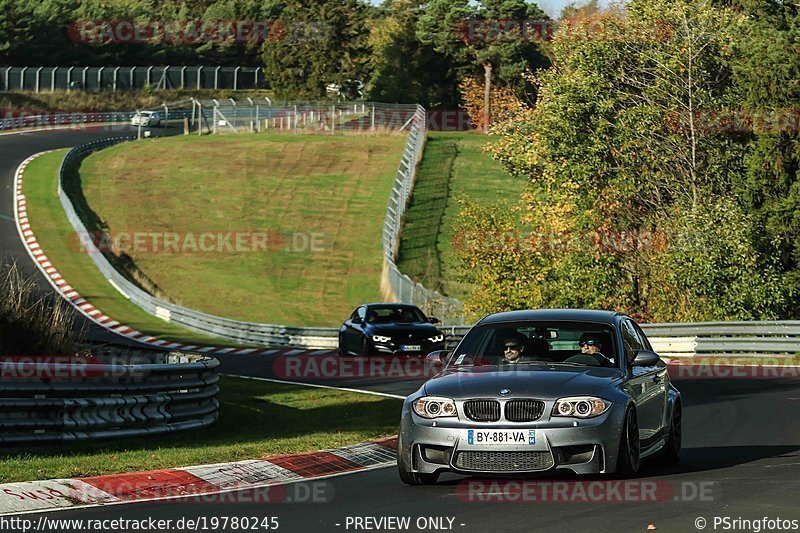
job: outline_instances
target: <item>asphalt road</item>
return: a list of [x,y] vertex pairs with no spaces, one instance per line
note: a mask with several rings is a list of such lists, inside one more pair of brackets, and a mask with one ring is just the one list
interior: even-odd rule
[[[595,477],[579,481],[568,477],[502,482],[446,476],[434,487],[407,487],[401,483],[392,467],[286,486],[285,496],[294,501],[266,502],[263,494],[252,490],[180,501],[157,502],[68,510],[45,515],[53,519],[172,519],[172,526],[161,530],[194,530],[241,531],[244,522],[235,527],[229,517],[257,517],[247,530],[265,531],[263,517],[276,517],[279,531],[300,532],[323,531],[522,531],[526,532],[645,531],[650,524],[660,531],[699,531],[698,524],[710,531],[764,531],[770,529],[800,529],[800,419],[796,416],[800,403],[800,379],[759,380],[742,378],[676,381],[684,399],[684,458],[680,467],[667,469],[646,463],[642,476],[621,486],[615,481]],[[101,130],[57,131],[0,136],[0,225],[0,249],[19,261],[25,270],[39,276],[21,245],[13,222],[12,183],[14,169],[30,154],[44,150],[72,146],[110,134]],[[287,377],[279,359],[273,357],[221,356],[224,373],[268,377]],[[370,374],[338,380],[320,375],[316,383],[363,388],[401,395],[414,391],[422,380],[378,379]],[[205,517],[205,522],[195,527],[176,528],[176,520]],[[408,526],[386,521],[389,517],[410,518]],[[50,523],[49,531],[76,531],[75,525],[59,528]],[[137,529],[129,525],[120,531],[153,531],[157,528]],[[765,519],[796,520],[778,524],[761,521]],[[49,290],[45,279],[39,278],[43,290]]]

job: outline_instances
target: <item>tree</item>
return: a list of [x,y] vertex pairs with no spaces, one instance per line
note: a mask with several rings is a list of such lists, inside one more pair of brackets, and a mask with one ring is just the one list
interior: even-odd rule
[[493,76],[508,84],[523,85],[521,74],[527,70],[538,68],[547,65],[547,60],[529,35],[523,35],[524,22],[546,20],[546,16],[537,5],[520,0],[486,0],[476,3],[465,0],[430,0],[424,15],[420,17],[417,32],[420,40],[451,59],[457,66],[458,76],[462,79],[476,72],[476,66],[482,70],[484,81],[483,127],[487,131],[491,124],[491,100]]
[[366,20],[367,8],[360,0],[287,0],[271,39],[264,45],[262,54],[267,78],[279,98],[318,98],[326,96],[326,86],[332,83],[344,85],[353,80],[365,80],[368,74],[368,30]]

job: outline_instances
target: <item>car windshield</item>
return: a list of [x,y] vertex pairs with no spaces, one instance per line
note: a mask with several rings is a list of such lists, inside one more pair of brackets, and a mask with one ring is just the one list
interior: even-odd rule
[[449,359],[447,369],[466,366],[510,366],[514,364],[557,364],[616,367],[618,360],[613,326],[587,322],[538,321],[527,321],[492,324],[473,328],[459,344]]
[[423,313],[417,307],[401,306],[370,306],[367,312],[367,322],[375,324],[387,323],[405,323],[426,322],[427,320]]

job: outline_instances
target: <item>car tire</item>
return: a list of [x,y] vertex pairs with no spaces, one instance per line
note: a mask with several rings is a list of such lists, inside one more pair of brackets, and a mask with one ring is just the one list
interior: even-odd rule
[[408,485],[414,486],[427,485],[431,485],[436,483],[440,473],[418,473],[412,471],[410,465],[406,462],[403,450],[402,441],[398,438],[397,459],[398,474],[402,482]]
[[627,477],[635,475],[639,471],[640,463],[640,451],[639,428],[635,407],[632,406],[627,409],[624,420],[620,439],[616,470],[615,474],[619,477]]
[[671,416],[669,433],[668,438],[661,455],[662,463],[668,465],[675,465],[679,464],[682,444],[682,406],[680,401],[676,400],[674,404]]

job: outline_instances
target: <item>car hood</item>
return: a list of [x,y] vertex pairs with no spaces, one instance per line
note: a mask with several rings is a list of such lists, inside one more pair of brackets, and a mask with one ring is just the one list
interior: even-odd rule
[[426,334],[431,335],[437,335],[441,333],[434,325],[426,322],[417,322],[419,323],[397,324],[381,324],[369,325],[368,329],[370,334],[387,335],[397,335],[406,333],[409,334],[422,335]]
[[583,367],[562,365],[552,366],[540,366],[526,365],[521,369],[513,368],[508,370],[482,366],[471,368],[462,368],[444,373],[429,380],[424,386],[424,392],[428,395],[449,397],[455,399],[498,397],[500,389],[507,389],[511,391],[503,398],[532,397],[543,399],[556,399],[561,397],[577,395],[591,395],[612,384],[622,380],[623,374],[620,370],[611,368]]

